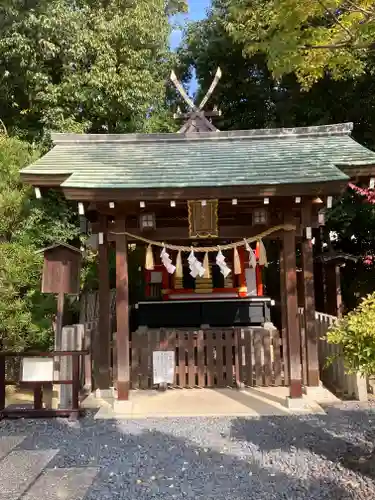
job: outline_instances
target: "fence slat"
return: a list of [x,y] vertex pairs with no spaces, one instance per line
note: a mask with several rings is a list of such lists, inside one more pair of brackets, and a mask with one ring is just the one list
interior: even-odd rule
[[282,386],[282,371],[280,345],[280,332],[276,329],[272,329],[271,336],[273,348],[274,364],[273,363],[274,369],[274,374],[275,386]]
[[205,370],[204,349],[204,340],[203,331],[199,330],[198,334],[197,343],[197,348],[198,352],[197,354],[198,368],[197,366],[198,372],[198,386],[200,387],[204,387],[205,385]]
[[235,329],[230,329],[225,332],[225,338],[224,347],[225,351],[226,371],[226,385],[232,388],[233,384],[233,349],[235,333]]
[[194,345],[194,332],[190,332],[188,335],[187,345],[188,367],[188,386],[191,388],[195,387],[195,366]]
[[209,387],[213,387],[214,385],[214,350],[213,331],[210,329],[205,331],[206,336],[207,350],[207,386]]
[[254,330],[251,328],[245,328],[244,331],[245,355],[245,365],[246,381],[246,385],[253,386],[253,356],[254,334]]
[[255,365],[255,382],[257,386],[263,385],[263,365],[262,361],[263,355],[262,334],[263,332],[257,329],[254,333],[254,343]]
[[180,330],[178,333],[178,356],[179,364],[178,368],[179,378],[179,386],[181,387],[185,387],[186,385],[186,377],[185,354],[185,332]]
[[234,331],[234,377],[237,388],[244,380],[242,372],[240,363],[240,359],[242,354],[241,333],[241,328],[235,328]]
[[272,379],[271,350],[271,346],[270,329],[264,329],[262,333],[263,333],[264,358],[264,382],[265,386],[270,386],[272,383]]
[[223,350],[224,346],[223,339],[223,333],[220,329],[216,334],[216,361],[215,365],[216,381],[216,386],[220,387],[224,387],[224,373]]

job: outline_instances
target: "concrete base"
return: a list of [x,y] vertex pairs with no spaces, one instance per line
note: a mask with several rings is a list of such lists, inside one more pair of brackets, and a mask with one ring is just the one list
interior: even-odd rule
[[[325,414],[324,410],[306,396],[300,399],[297,407],[294,400],[289,408],[285,401],[289,393],[289,387],[270,387],[268,388],[246,388],[240,391],[235,389],[171,389],[164,392],[156,391],[131,391],[130,401],[120,401],[116,398],[112,399],[111,403],[101,404],[99,409],[94,418],[99,419],[134,419],[172,417],[235,417],[284,416],[294,414]],[[89,398],[83,402],[84,407],[89,408],[98,407],[98,401],[93,398],[90,402]]]
[[94,393],[95,398],[100,399],[114,399],[115,397],[115,393],[114,388],[110,388],[108,389],[96,389]]
[[304,393],[310,400],[314,400],[317,404],[335,404],[341,401],[340,399],[336,397],[336,396],[323,386],[323,385],[320,381],[320,385],[312,387],[308,386],[304,386]]
[[112,405],[113,411],[117,414],[121,415],[132,414],[133,408],[133,403],[129,400],[121,401],[117,399],[114,399]]
[[291,410],[308,410],[310,405],[307,402],[303,397],[301,398],[293,398],[287,397],[285,403],[287,408]]

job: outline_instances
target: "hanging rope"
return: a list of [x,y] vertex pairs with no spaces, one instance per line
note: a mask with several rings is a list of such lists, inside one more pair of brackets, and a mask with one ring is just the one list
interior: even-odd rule
[[[253,237],[246,238],[234,243],[225,245],[205,247],[193,247],[195,252],[217,252],[220,250],[228,250],[243,246],[244,246],[248,243],[259,241],[273,233],[281,230],[288,231],[295,230],[296,226],[289,224],[275,226]],[[117,235],[125,235],[131,238],[148,244],[153,246],[164,247],[169,250],[181,252],[191,252],[192,248],[191,246],[182,246],[167,244],[155,241],[127,232],[115,232],[111,231],[110,234]]]

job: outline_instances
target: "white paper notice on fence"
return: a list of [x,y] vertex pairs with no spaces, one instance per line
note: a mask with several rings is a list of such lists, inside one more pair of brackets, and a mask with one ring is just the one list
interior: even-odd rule
[[53,358],[31,358],[23,358],[22,365],[22,381],[27,382],[53,382],[54,362]]
[[153,383],[158,384],[167,383],[172,384],[174,383],[175,365],[175,351],[153,351]]

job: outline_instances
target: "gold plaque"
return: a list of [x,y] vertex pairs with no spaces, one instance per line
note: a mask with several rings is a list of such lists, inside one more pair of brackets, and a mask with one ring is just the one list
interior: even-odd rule
[[197,201],[188,201],[189,217],[189,238],[207,238],[218,237],[218,200]]

